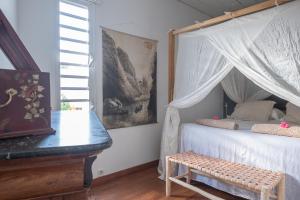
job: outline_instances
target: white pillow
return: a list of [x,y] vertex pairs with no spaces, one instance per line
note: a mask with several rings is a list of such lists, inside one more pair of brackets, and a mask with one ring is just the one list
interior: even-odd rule
[[295,123],[300,124],[300,107],[298,107],[293,104],[289,102],[288,104],[287,102],[286,108],[287,108],[285,120],[290,122],[294,122]]
[[282,111],[276,108],[273,108],[270,116],[270,120],[275,120],[280,121],[285,117],[285,113]]
[[272,111],[273,107],[275,103],[274,101],[253,101],[249,102],[244,102],[246,103],[237,104],[233,113],[231,116],[231,118],[239,120],[254,121],[258,121],[263,122],[268,121]]

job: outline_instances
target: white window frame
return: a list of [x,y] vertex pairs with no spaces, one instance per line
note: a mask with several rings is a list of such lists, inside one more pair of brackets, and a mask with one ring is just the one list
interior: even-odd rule
[[[91,67],[87,65],[74,64],[66,63],[61,63],[59,58],[59,71],[58,75],[59,83],[59,87],[58,103],[59,101],[58,107],[60,111],[61,109],[61,104],[64,102],[89,102],[91,108],[91,92],[90,87],[84,88],[86,87],[61,87],[60,80],[62,78],[71,78],[84,79],[88,79],[88,82],[90,82],[90,76],[81,76],[65,75],[61,75],[61,65],[65,65],[80,66]],[[94,51],[93,41],[94,35],[94,26],[93,28],[94,20],[94,9],[95,3],[94,3],[90,0],[61,0],[58,2],[65,2],[65,3],[81,7],[88,8],[89,12],[89,18],[88,16],[89,24],[89,42],[84,42],[62,37],[61,37],[59,33],[58,36],[59,44],[61,39],[64,39],[65,41],[76,42],[87,44],[89,45],[89,54],[76,52],[65,50],[61,50],[59,45],[59,55],[62,51],[62,53],[69,53],[81,55],[88,55],[91,59]],[[89,99],[78,99],[62,100],[61,97],[61,91],[63,90],[70,90],[68,91],[74,90],[78,91],[83,90],[88,90],[90,95],[89,94]],[[60,29],[60,27],[64,27],[73,30],[78,30],[83,32],[86,31],[79,28],[71,27],[65,25],[61,25],[59,21],[58,22],[58,32]],[[85,19],[78,16],[75,16],[67,13],[63,13],[63,15],[68,16],[69,16],[80,19]],[[60,16],[62,12],[58,8],[58,15]]]

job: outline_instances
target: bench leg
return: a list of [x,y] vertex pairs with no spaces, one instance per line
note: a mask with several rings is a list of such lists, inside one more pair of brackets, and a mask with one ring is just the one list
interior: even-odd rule
[[278,186],[278,195],[277,193],[278,197],[278,200],[285,200],[285,176],[283,175],[281,180]]
[[261,196],[260,200],[269,200],[270,198],[270,190],[263,188],[261,191]]
[[171,182],[169,178],[172,174],[172,164],[170,160],[169,161],[169,156],[166,156],[166,195],[168,198],[171,194]]
[[190,184],[191,182],[192,175],[191,170],[191,168],[189,167],[187,167],[188,173],[187,171],[187,176],[186,183]]

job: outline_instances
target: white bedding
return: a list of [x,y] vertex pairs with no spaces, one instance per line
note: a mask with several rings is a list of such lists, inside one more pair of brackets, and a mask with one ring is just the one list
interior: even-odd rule
[[[188,151],[223,159],[234,162],[242,163],[266,169],[277,170],[282,171],[286,173],[286,200],[296,200],[300,199],[300,139],[280,136],[252,133],[249,129],[252,123],[248,122],[243,122],[239,124],[241,130],[230,130],[215,128],[194,124],[183,124],[181,127],[181,152]],[[259,196],[253,193],[209,179],[198,176],[194,178],[217,189],[225,191],[234,195],[243,197],[249,199],[259,199]],[[183,168],[179,167],[179,173],[183,173]]]

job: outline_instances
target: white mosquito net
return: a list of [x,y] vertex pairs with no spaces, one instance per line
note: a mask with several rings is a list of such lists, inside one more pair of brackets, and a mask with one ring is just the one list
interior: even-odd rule
[[[242,102],[250,99],[262,99],[266,97],[271,93],[300,107],[300,1],[294,1],[283,5],[257,13],[238,18],[233,19],[224,23],[207,28],[180,35],[178,39],[178,46],[176,64],[174,99],[170,104],[167,110],[163,129],[159,170],[161,174],[160,178],[164,179],[165,175],[165,156],[178,152],[178,132],[180,121],[178,109],[187,108],[192,106],[200,102],[221,82],[224,89],[228,96],[233,100],[237,102]],[[250,86],[253,90],[250,96],[240,89],[249,88],[249,83],[245,80],[250,80],[259,87]],[[240,73],[248,78],[243,78]]]

